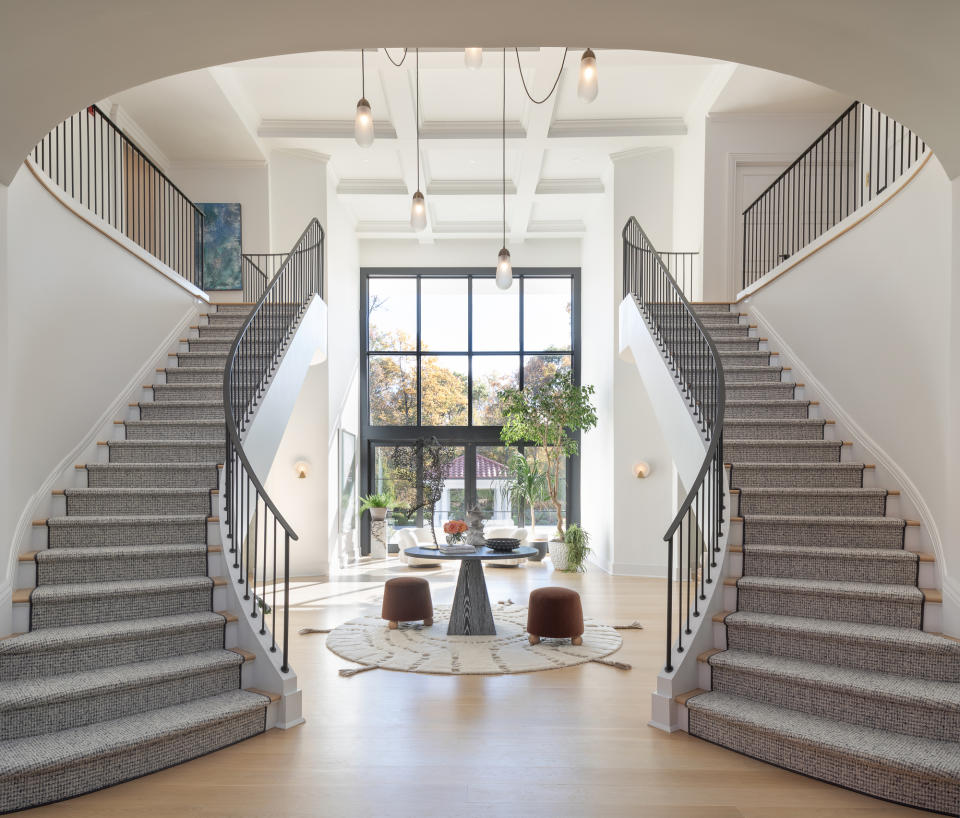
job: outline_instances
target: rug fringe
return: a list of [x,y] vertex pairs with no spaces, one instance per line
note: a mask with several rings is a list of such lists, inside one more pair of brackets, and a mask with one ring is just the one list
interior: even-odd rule
[[496,603],[498,605],[511,605],[511,606],[515,604],[512,599],[507,598],[509,599],[505,600],[501,600]]
[[303,627],[298,630],[298,633],[302,635],[314,633],[330,633],[332,629],[328,628],[319,628]]
[[632,665],[622,662],[600,658],[590,659],[590,661],[623,670],[632,670]]
[[627,629],[643,629],[643,625],[641,624],[639,620],[635,620],[629,624],[623,625],[612,625],[611,627],[618,630]]
[[339,675],[342,677],[351,677],[357,674],[379,668],[377,665],[370,665],[357,668],[343,668],[339,670]]

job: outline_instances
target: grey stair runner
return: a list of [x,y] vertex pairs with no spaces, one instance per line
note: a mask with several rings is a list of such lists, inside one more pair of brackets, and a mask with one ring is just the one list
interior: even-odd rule
[[202,319],[189,351],[171,359],[176,364],[160,372],[151,397],[130,409],[140,415],[118,427],[126,436],[101,448],[108,462],[83,465],[88,487],[64,491],[65,513],[44,521],[48,547],[34,554],[36,585],[30,592],[30,632],[0,640],[0,812],[14,811],[66,798],[153,772],[243,740],[265,730],[268,698],[241,688],[242,652],[225,650],[226,618],[213,610],[214,583],[208,574],[207,532],[224,454],[222,391],[223,367],[231,343],[251,305],[230,305]]
[[[744,329],[749,321],[722,305],[693,305],[715,340],[728,376],[724,452],[737,515],[729,539],[742,555],[742,576],[735,580],[736,610],[723,618],[726,648],[700,656],[710,667],[711,690],[687,699],[689,733],[761,760],[891,801],[954,815],[960,813],[960,642],[922,631],[926,601],[918,585],[920,556],[905,549],[906,520],[886,516],[888,492],[883,488],[864,488],[865,464],[845,461],[843,442],[824,439],[825,420],[810,418],[810,403],[797,397],[796,387],[779,368],[765,366]],[[761,365],[744,366],[747,356]]]

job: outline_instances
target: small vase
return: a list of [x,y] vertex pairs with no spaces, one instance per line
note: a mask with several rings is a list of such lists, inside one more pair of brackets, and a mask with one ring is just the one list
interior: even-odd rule
[[446,537],[446,541],[448,545],[452,545],[459,544],[463,542],[463,534],[447,534]]

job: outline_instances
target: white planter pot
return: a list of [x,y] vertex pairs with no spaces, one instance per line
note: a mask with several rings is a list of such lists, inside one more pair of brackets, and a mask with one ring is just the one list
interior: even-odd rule
[[551,560],[555,569],[562,571],[568,569],[568,548],[565,542],[557,540],[549,540],[549,552]]
[[381,521],[385,520],[388,510],[387,508],[372,508],[368,511],[370,511],[371,521]]

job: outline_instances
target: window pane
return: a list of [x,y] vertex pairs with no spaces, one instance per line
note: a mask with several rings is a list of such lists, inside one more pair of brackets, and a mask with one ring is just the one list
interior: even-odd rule
[[473,425],[501,425],[502,417],[500,408],[499,393],[505,388],[517,388],[519,384],[519,375],[520,357],[514,356],[473,356]]
[[412,447],[374,446],[373,492],[389,491],[395,499],[396,503],[391,513],[391,527],[395,528],[416,527],[416,512],[408,512],[417,505],[417,483],[415,451]]
[[[545,530],[541,530],[537,533],[550,535],[557,524],[557,512],[552,500],[548,498],[544,501],[535,505],[537,526],[544,526]],[[567,473],[567,458],[561,458],[559,465],[559,478],[558,482],[551,474],[550,481],[557,483],[557,495],[561,506],[563,518],[566,519],[566,507],[567,489],[566,485]],[[538,447],[526,447],[524,453],[530,463],[536,463],[545,474],[549,468],[545,451]]]
[[407,351],[416,349],[416,279],[411,278],[370,278],[368,286],[368,301],[367,305],[369,321],[368,348],[373,351]]
[[571,350],[572,282],[571,278],[525,278],[523,283],[524,289],[524,349],[534,351]]
[[425,426],[463,426],[467,424],[467,385],[467,356],[430,356],[424,355],[422,359],[422,399],[421,424]]
[[468,332],[468,300],[467,279],[425,278],[421,279],[421,343],[423,351],[466,351]]
[[473,351],[519,351],[519,286],[515,285],[506,291],[498,289],[493,278],[474,278],[473,283]]
[[490,521],[486,527],[512,527],[516,525],[514,511],[511,507],[509,487],[509,470],[507,466],[510,457],[517,452],[515,448],[503,446],[477,446],[475,455],[476,473],[477,504],[485,520]]
[[540,355],[536,356],[524,356],[524,388],[536,388],[546,379],[561,371],[570,373],[572,367],[570,355]]
[[409,355],[376,355],[369,358],[369,374],[368,383],[370,424],[374,426],[411,426],[417,424],[417,402],[416,357]]
[[[443,524],[449,520],[454,519],[465,521],[466,506],[465,501],[465,450],[463,446],[456,447],[444,446],[434,452],[432,457],[429,448],[425,453],[425,477],[429,477],[429,471],[437,465],[441,465],[443,478],[442,496],[435,509],[433,519],[438,541],[442,541],[446,538],[442,530]],[[428,520],[425,524],[430,525]]]

